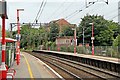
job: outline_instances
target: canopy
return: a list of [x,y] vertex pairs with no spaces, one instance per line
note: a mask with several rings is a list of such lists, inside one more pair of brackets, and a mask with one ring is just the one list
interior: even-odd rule
[[[16,42],[18,40],[10,38],[5,38],[5,42]],[[2,38],[0,38],[0,42],[2,42]]]

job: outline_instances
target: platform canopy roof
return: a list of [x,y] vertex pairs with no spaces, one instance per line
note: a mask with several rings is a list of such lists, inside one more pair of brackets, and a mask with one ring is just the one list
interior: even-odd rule
[[[18,40],[10,38],[5,38],[5,42],[16,42]],[[0,42],[2,42],[2,37],[0,37]]]

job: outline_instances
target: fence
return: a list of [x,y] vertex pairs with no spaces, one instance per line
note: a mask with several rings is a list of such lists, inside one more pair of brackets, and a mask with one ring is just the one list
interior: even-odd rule
[[[118,46],[95,46],[94,49],[94,55],[99,56],[111,57],[120,58],[120,54],[118,50]],[[91,46],[89,47],[77,47],[77,52],[81,54],[92,54],[92,47]]]
[[[16,48],[15,48],[15,43],[13,42],[13,43],[6,43],[6,63],[8,65],[9,68],[13,63],[15,58],[15,51],[16,51]],[[1,57],[2,54],[1,53],[2,46],[0,45],[0,65],[1,65],[1,59],[2,57]],[[1,44],[1,43],[0,44]]]
[[[94,55],[99,56],[109,57],[120,58],[120,53],[118,49],[118,46],[95,46],[94,49]],[[77,46],[76,49],[77,49],[77,53],[80,54],[86,54],[91,55],[92,53],[92,47],[90,46],[87,47],[83,46]],[[60,49],[60,51],[67,52],[74,52],[74,46],[61,46]],[[57,51],[57,47],[44,47],[44,49],[48,50],[48,49],[53,51]]]

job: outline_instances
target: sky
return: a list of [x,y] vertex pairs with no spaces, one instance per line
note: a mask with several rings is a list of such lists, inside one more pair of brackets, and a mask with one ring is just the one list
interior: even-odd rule
[[[45,1],[46,1],[46,4],[40,17],[38,20],[38,22],[47,23],[53,20],[55,20],[59,19],[64,18],[69,22],[72,24],[77,24],[77,26],[80,22],[82,17],[83,18],[86,14],[96,15],[96,14],[104,16],[104,18],[108,20],[112,20],[116,22],[118,22],[118,16],[117,18],[118,12],[118,1],[120,1],[120,0],[109,0],[109,4],[108,5],[103,1],[108,1],[106,0],[87,0],[87,3],[88,5],[88,2],[93,1],[99,1],[97,2],[93,5],[89,6],[91,7],[85,8],[85,2],[86,0],[44,0]],[[17,9],[24,9],[24,11],[21,11],[20,14],[20,23],[26,23],[24,22],[30,23],[34,22],[35,18],[36,17],[39,10],[41,4],[43,0],[11,0],[6,0],[7,2],[7,10],[8,20],[6,20],[6,29],[8,30],[10,29],[10,25],[8,24],[12,23],[17,22],[16,17],[17,13]],[[75,12],[77,10],[83,10],[77,14],[75,14],[72,16],[71,17],[69,16],[70,14]],[[2,25],[1,18],[0,20],[0,25]],[[69,18],[66,18],[67,17]]]

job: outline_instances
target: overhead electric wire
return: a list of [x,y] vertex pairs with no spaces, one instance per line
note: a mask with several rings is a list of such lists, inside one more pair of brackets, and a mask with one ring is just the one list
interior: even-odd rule
[[78,10],[76,10],[64,18],[68,18],[70,16],[75,15],[73,14],[77,13]]
[[[97,0],[98,1],[89,2],[89,5],[87,5],[87,0],[85,1],[86,7],[87,8],[82,9],[82,11],[86,9],[93,5],[97,2],[100,2]],[[70,14],[71,17],[69,19],[75,16],[75,14],[76,14],[80,13],[81,11],[77,12],[79,13],[74,13],[74,15],[71,16]],[[105,0],[104,2],[109,3],[108,2],[109,1],[107,0],[107,2]],[[67,17],[69,17],[68,15]],[[67,20],[68,20],[68,19],[67,18]]]
[[57,17],[61,15],[67,11],[70,7],[70,6],[74,4],[72,3],[70,4],[62,11],[60,11],[62,12],[58,14]]
[[47,0],[46,0],[44,4],[40,13],[37,20],[39,20],[39,19],[41,16],[44,9],[47,2]]
[[114,16],[108,20],[112,20],[119,16],[120,16],[120,14],[116,14],[118,15]]
[[36,21],[39,15],[39,14],[41,11],[44,1],[45,0],[43,0],[41,4],[38,12],[36,17],[35,18],[33,23]]
[[[80,10],[77,10],[65,17],[66,19],[67,20],[71,18],[77,14],[82,11],[82,9],[78,9]],[[87,8],[91,6],[90,4]],[[57,10],[58,12],[58,9],[61,10],[58,8]],[[52,17],[54,14],[53,12],[53,14]],[[49,19],[51,16],[48,18]],[[83,5],[83,7],[84,7],[84,6]],[[86,9],[86,8],[85,7],[85,9]],[[56,14],[56,11],[55,12]]]
[[[65,17],[66,21],[67,20],[72,17],[76,15],[74,14],[77,14],[82,11],[84,10],[80,9],[78,10],[76,10],[72,13]],[[83,5],[82,9],[84,7]]]
[[[73,17],[77,14],[86,9],[88,8],[84,8],[84,5],[81,9],[77,10],[65,17],[66,19],[67,20],[68,20]],[[82,10],[82,8],[83,8],[83,9]]]
[[114,9],[116,10],[112,10],[112,11],[105,14],[106,15],[108,16],[106,17],[111,17],[111,14],[109,13],[113,13],[112,14],[117,12],[118,9]]
[[67,20],[73,17],[77,14],[81,12],[82,11],[84,10],[77,10],[77,12],[72,15],[71,15],[68,17],[66,17],[66,21]]
[[58,12],[64,4],[66,1],[66,0],[63,1],[65,2],[61,3],[61,5],[48,17],[47,20],[48,20],[54,16],[56,12]]
[[[93,3],[85,8],[84,10],[88,8],[94,4],[96,4],[94,3],[99,1],[98,0]],[[71,21],[75,21],[81,18],[78,18]],[[73,17],[72,15],[71,19]],[[92,10],[94,10],[93,8]],[[104,0],[104,2],[105,2],[105,1]],[[98,9],[97,8],[97,10],[98,10]],[[83,11],[83,10],[82,9],[82,11]]]
[[[88,6],[87,7],[83,6],[81,9],[77,10],[69,15],[65,17],[66,19],[67,20],[73,17],[77,14],[86,9],[94,4],[93,2],[92,4],[91,4]],[[86,2],[85,1],[85,3],[86,3]],[[83,8],[83,9],[82,10],[82,8]]]
[[[75,21],[81,18],[82,17],[75,19],[74,19],[70,22]],[[100,8],[96,10],[97,12]],[[93,9],[91,10],[89,11],[91,11],[95,10]],[[87,9],[87,8],[86,7],[86,9]]]

